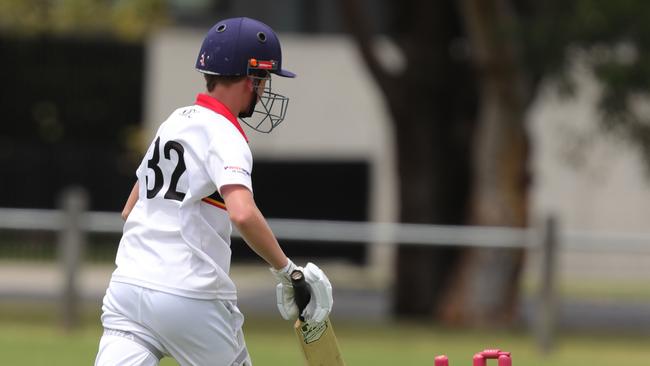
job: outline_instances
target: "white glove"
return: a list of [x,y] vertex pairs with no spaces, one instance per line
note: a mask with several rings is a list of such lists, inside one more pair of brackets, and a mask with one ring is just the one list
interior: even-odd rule
[[295,319],[298,315],[298,308],[295,302],[294,292],[290,276],[294,270],[302,270],[302,267],[296,266],[290,259],[288,263],[284,268],[277,270],[273,268],[269,268],[278,281],[279,283],[276,288],[277,307],[282,317],[286,320],[290,320]]
[[312,263],[308,263],[303,270],[305,280],[310,286],[311,298],[302,315],[307,323],[316,323],[324,321],[328,316],[332,309],[333,304],[332,287],[330,281],[321,269]]

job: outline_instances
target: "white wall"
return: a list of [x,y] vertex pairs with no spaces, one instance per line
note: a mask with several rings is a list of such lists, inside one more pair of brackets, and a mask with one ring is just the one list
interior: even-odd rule
[[600,116],[594,107],[601,89],[587,71],[576,66],[579,94],[574,98],[558,95],[552,83],[548,83],[530,112],[530,128],[534,150],[533,160],[534,182],[532,191],[533,215],[538,216],[543,213],[556,213],[565,227],[578,230],[650,232],[650,178],[648,166],[627,142],[619,140],[612,135],[603,134],[598,125]]

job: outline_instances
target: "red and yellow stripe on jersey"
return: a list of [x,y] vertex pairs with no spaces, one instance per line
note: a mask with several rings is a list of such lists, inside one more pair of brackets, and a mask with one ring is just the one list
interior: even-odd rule
[[215,191],[214,193],[209,196],[202,199],[202,201],[215,207],[225,210],[227,210],[224,200],[221,196],[218,191]]

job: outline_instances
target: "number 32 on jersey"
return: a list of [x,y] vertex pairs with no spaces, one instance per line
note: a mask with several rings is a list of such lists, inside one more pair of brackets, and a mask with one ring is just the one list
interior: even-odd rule
[[147,162],[147,167],[154,172],[153,186],[150,190],[149,177],[148,173],[146,177],[147,191],[147,199],[153,199],[162,189],[166,180],[169,180],[169,185],[163,197],[170,200],[182,201],[186,193],[178,191],[178,183],[180,178],[186,170],[186,166],[184,160],[184,148],[179,142],[172,140],[168,141],[164,144],[162,153],[166,160],[173,161],[171,153],[173,149],[177,158],[177,162],[172,172],[166,171],[164,172],[160,165],[161,152],[160,151],[160,136],[155,141],[152,157]]

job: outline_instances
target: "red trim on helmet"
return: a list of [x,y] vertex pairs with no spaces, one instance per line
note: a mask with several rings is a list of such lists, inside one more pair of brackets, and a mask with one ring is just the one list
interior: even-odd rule
[[252,68],[256,69],[273,70],[277,69],[277,62],[273,60],[266,61],[258,60],[257,60],[253,58],[249,60],[249,66]]
[[197,98],[195,104],[209,109],[220,115],[221,115],[228,119],[238,130],[242,135],[248,143],[248,139],[244,131],[238,121],[229,109],[217,99],[207,94],[201,93],[197,95]]

